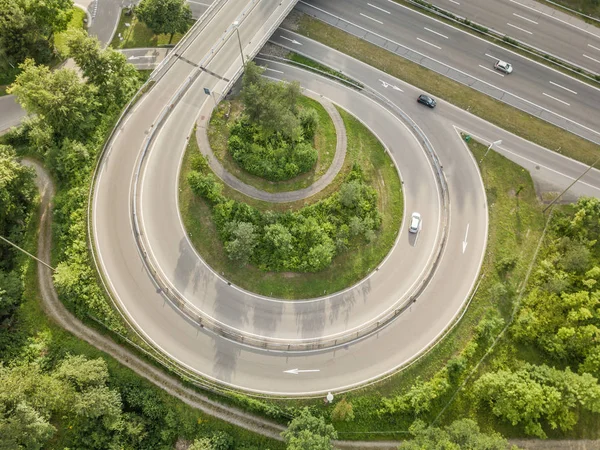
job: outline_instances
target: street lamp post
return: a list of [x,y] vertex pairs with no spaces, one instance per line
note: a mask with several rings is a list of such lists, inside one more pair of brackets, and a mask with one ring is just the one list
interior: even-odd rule
[[488,153],[494,145],[500,145],[502,142],[502,140],[498,140],[493,142],[492,142],[487,149],[485,153],[479,162],[481,164]]
[[240,25],[239,21],[234,21],[233,24],[235,28],[237,35],[238,41],[241,57],[242,65],[245,65],[244,57],[241,40],[239,32],[239,25]]
[[600,162],[600,157],[599,157],[580,175],[566,188],[547,206],[543,209],[543,213],[544,213],[556,203],[568,190],[582,178],[590,171]]

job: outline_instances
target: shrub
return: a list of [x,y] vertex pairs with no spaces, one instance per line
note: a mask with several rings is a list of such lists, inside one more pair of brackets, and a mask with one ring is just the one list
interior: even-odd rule
[[353,169],[342,186],[345,205],[342,201],[342,194],[336,193],[314,204],[292,213],[277,214],[272,212],[262,213],[247,204],[225,198],[221,193],[222,186],[205,168],[203,172],[192,171],[188,176],[188,181],[193,192],[205,198],[212,206],[213,219],[220,237],[230,258],[244,264],[249,262],[265,271],[289,271],[316,272],[329,266],[336,254],[365,241],[370,242],[376,238],[376,231],[381,225],[381,217],[377,209],[377,192],[363,182],[360,170]]
[[354,416],[353,407],[352,403],[347,401],[345,398],[342,398],[335,406],[331,414],[332,421],[339,421],[350,422],[354,420]]

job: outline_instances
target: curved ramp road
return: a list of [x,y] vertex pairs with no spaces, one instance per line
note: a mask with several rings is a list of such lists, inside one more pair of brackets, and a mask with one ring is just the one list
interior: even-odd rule
[[[185,78],[190,75],[194,61],[202,61],[234,17],[229,7],[219,10],[207,24],[197,45],[191,45],[125,119],[99,168],[93,207],[94,235],[99,261],[109,286],[122,310],[152,344],[188,369],[222,383],[252,391],[286,395],[306,395],[346,389],[378,378],[411,360],[431,344],[455,318],[468,297],[476,280],[486,243],[487,217],[485,194],[475,162],[461,140],[456,128],[462,128],[485,139],[506,136],[505,151],[531,152],[526,164],[536,164],[540,172],[551,173],[561,183],[568,183],[581,165],[521,140],[441,101],[433,111],[415,103],[416,90],[352,59],[307,41],[303,50],[339,59],[352,77],[378,89],[419,124],[441,159],[448,182],[451,212],[447,244],[432,279],[416,303],[380,332],[342,347],[310,352],[269,352],[216,336],[182,315],[156,287],[141,258],[131,225],[131,195],[138,159],[145,135]],[[201,88],[208,87],[219,94],[225,78],[232,77],[239,66],[238,49],[228,33],[222,45],[202,73],[173,109],[158,133],[143,164],[138,194],[139,218],[148,250],[159,264],[162,276],[199,308],[213,314],[215,318],[246,332],[284,339],[307,339],[331,334],[373,317],[372,311],[359,304],[368,300],[379,309],[396,287],[397,298],[405,293],[403,258],[393,276],[383,277],[396,253],[381,267],[377,286],[370,280],[362,284],[367,287],[337,303],[337,310],[310,310],[316,305],[327,305],[328,299],[291,303],[254,297],[232,288],[203,266],[203,262],[190,247],[180,223],[176,204],[177,174],[186,141],[196,117],[200,126],[205,126],[214,105]],[[436,192],[430,167],[419,165],[424,151],[413,141],[403,122],[388,110],[361,93],[294,68],[273,64],[268,75],[297,80],[307,89],[322,94],[362,120],[387,145],[404,175],[407,215],[417,208],[424,218],[424,231],[413,247],[405,227],[401,231],[396,249],[406,249],[422,266],[429,258],[419,253],[435,242],[438,216],[431,208],[431,194]],[[258,6],[240,25],[242,42],[256,41],[251,31],[274,16]],[[594,171],[575,189],[598,193],[598,174]],[[406,173],[402,168],[427,169],[417,173]],[[301,311],[292,322],[294,307]]]
[[[231,7],[220,9],[202,32],[203,42],[191,46],[135,108],[120,128],[99,168],[93,207],[94,236],[100,264],[115,298],[130,319],[153,344],[185,366],[212,379],[254,391],[298,395],[336,390],[374,379],[411,359],[434,340],[456,315],[468,296],[478,272],[485,244],[486,226],[485,198],[476,167],[469,154],[462,150],[459,137],[450,129],[432,142],[434,146],[453,144],[464,175],[451,184],[453,217],[449,229],[449,239],[435,276],[417,302],[390,326],[369,338],[344,347],[327,351],[289,354],[259,350],[216,337],[185,318],[157,290],[141,259],[131,226],[130,196],[136,164],[145,134],[181,83],[190,72],[190,61],[199,61],[211,50],[208,43],[220,40],[220,26],[211,27],[222,15],[231,14]],[[139,193],[140,220],[151,251],[172,284],[187,294],[203,293],[193,299],[201,306],[212,307],[216,317],[267,335],[279,331],[279,338],[320,336],[345,329],[372,313],[360,305],[367,298],[380,309],[375,293],[385,301],[396,288],[398,297],[403,295],[404,270],[413,270],[398,258],[398,268],[386,263],[389,274],[376,285],[366,281],[358,292],[346,296],[325,315],[309,308],[325,305],[324,301],[291,304],[257,298],[264,310],[244,308],[245,293],[241,300],[233,297],[240,294],[205,269],[201,270],[202,262],[189,248],[181,230],[175,201],[177,173],[181,156],[195,117],[200,110],[200,126],[206,121],[212,108],[211,101],[203,92],[202,86],[219,86],[212,73],[226,78],[237,69],[226,65],[237,57],[236,42],[229,39],[219,53],[172,111],[156,138],[143,170]],[[406,175],[406,203],[423,214],[425,225],[417,243],[402,229],[397,248],[404,248],[422,266],[437,235],[437,188],[423,152],[397,117],[359,93],[299,71],[296,76],[309,89],[322,93],[363,120],[388,146],[393,155],[407,167],[421,172]],[[254,26],[265,18],[259,4],[256,15],[250,14],[241,25],[241,36],[246,39],[243,25]],[[306,321],[300,313],[293,317],[294,308],[304,308],[312,317]],[[290,329],[277,326],[281,322],[293,325]],[[301,376],[305,379],[300,387],[295,376]],[[235,17],[219,19],[224,23],[232,22]],[[357,310],[360,314],[348,314],[348,308]],[[291,309],[288,315],[282,314],[282,308]],[[294,369],[311,371],[295,374]],[[176,259],[168,259],[174,249]],[[465,264],[455,264],[460,256]]]
[[[470,156],[462,147],[459,136],[451,129],[433,138],[433,146],[451,146],[456,152],[456,159],[464,168],[464,176],[451,185],[450,192],[456,192],[452,205],[453,214],[448,245],[435,277],[417,302],[388,327],[370,338],[336,349],[304,353],[264,352],[214,336],[182,318],[180,314],[157,293],[144,270],[129,270],[126,277],[136,276],[134,280],[128,278],[130,297],[120,296],[123,305],[142,331],[167,353],[195,371],[228,384],[256,391],[292,395],[307,394],[337,390],[376,378],[409,360],[429,344],[446,326],[456,314],[467,297],[478,272],[485,241],[486,223],[485,198],[476,167]],[[398,140],[398,132],[404,125],[387,111],[361,94],[326,80],[315,79],[314,75],[296,71],[293,77],[312,90],[327,93],[330,99],[362,118],[384,142],[398,142],[389,148],[397,158],[410,159],[411,148]],[[466,224],[462,220],[470,220],[469,244],[462,255],[462,245]],[[216,291],[220,301],[226,308],[230,293],[224,283],[221,293]],[[192,255],[183,255],[179,268],[184,264],[199,265],[200,261]],[[463,255],[464,265],[456,264],[456,257]],[[200,287],[208,281],[200,277],[196,282]],[[409,239],[405,228],[399,239]],[[159,140],[151,152],[160,152]],[[414,194],[407,187],[406,198]],[[167,189],[169,184],[154,180]],[[329,320],[322,325],[325,330],[329,325]],[[294,368],[302,371],[295,375]],[[338,320],[346,320],[341,314]],[[277,313],[273,306],[270,312]],[[462,188],[455,187],[457,182]]]

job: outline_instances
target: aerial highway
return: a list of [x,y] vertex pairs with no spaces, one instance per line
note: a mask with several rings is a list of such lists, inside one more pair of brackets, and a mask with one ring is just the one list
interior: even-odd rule
[[455,14],[486,26],[554,56],[595,73],[600,74],[600,22],[593,24],[539,1],[531,0],[436,0],[433,4]]
[[[571,131],[594,142],[600,143],[600,115],[596,112],[600,100],[600,89],[524,57],[393,2],[382,0],[367,2],[352,0],[341,2],[329,2],[325,0],[302,0],[298,5],[298,9],[370,41],[402,56],[505,102]],[[494,63],[499,59],[509,62],[515,68],[511,74],[504,74],[494,69]]]
[[[586,165],[565,157],[555,152],[544,149],[495,126],[457,107],[439,101],[434,113],[425,108],[412,108],[412,103],[420,91],[411,86],[410,93],[394,88],[400,85],[409,86],[382,72],[348,57],[344,54],[291,31],[280,28],[274,34],[271,41],[281,46],[299,51],[313,59],[341,71],[348,76],[365,84],[393,101],[402,108],[410,108],[412,116],[428,136],[434,136],[442,129],[449,126],[475,136],[487,144],[501,139],[503,144],[494,146],[495,150],[529,170],[533,177],[543,188],[553,190],[564,189],[587,169]],[[581,179],[579,183],[571,188],[572,198],[583,195],[597,197],[600,193],[600,171],[592,170]],[[302,45],[289,44],[293,40]]]
[[[401,258],[393,265],[394,252],[374,276],[362,282],[356,291],[340,295],[334,311],[330,296],[308,302],[284,302],[252,296],[234,287],[208,269],[190,245],[179,220],[176,202],[178,169],[185,145],[194,122],[204,127],[214,105],[202,88],[207,87],[220,96],[228,78],[237,73],[241,62],[231,25],[246,3],[230,1],[205,23],[199,43],[187,47],[120,125],[99,167],[92,206],[95,253],[107,284],[121,310],[147,341],[189,370],[215,381],[253,391],[285,395],[309,395],[349,388],[377,378],[410,361],[440,336],[465,305],[477,277],[487,237],[487,214],[485,194],[475,162],[463,144],[458,129],[474,134],[485,142],[503,138],[502,151],[524,158],[521,162],[558,188],[567,186],[586,167],[519,139],[441,101],[434,112],[414,102],[419,91],[353,59],[305,40],[302,49],[317,59],[326,59],[388,98],[396,107],[386,106],[367,95],[293,67],[270,64],[269,76],[300,81],[305,88],[320,93],[361,119],[381,139],[397,162],[405,184],[406,208],[423,211],[424,228],[418,242],[411,242],[403,225],[396,248],[409,252],[423,269],[429,261],[428,253],[438,240],[440,207],[434,196],[437,188],[430,167],[423,166],[424,149],[417,145],[413,132],[401,116],[409,116],[423,132],[439,157],[447,181],[451,209],[445,249],[431,279],[417,301],[386,327],[362,339],[347,344],[315,351],[270,351],[217,335],[198,324],[194,317],[185,316],[154,281],[157,275],[198,309],[239,332],[280,340],[312,339],[327,336],[373,318],[373,313],[361,306],[364,301],[381,308],[376,299],[399,298],[407,292]],[[239,28],[244,53],[257,42],[254,36],[262,23],[277,24],[277,12],[258,8],[242,20]],[[170,101],[200,61],[215,55],[176,105]],[[142,166],[137,164],[146,138],[166,105],[172,111],[154,137]],[[592,172],[572,190],[575,194],[598,195],[600,182],[597,172]],[[158,262],[160,274],[150,276],[142,251]],[[139,221],[146,247],[140,251],[133,221]],[[210,51],[215,41],[224,43],[216,52]],[[132,219],[133,203],[139,217]]]

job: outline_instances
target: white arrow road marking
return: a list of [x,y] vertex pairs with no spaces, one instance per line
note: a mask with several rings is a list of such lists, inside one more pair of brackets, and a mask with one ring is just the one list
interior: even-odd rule
[[294,44],[298,45],[302,45],[302,43],[293,39],[280,35],[280,38],[282,38],[291,42]]
[[379,79],[379,80],[384,88],[392,87],[392,89],[402,92],[404,92],[402,89],[396,86],[386,82],[386,81]]
[[286,370],[283,372],[292,374],[297,375],[300,373],[315,372],[320,372],[320,370],[318,369],[301,369],[295,368],[297,369]]
[[462,253],[464,254],[465,251],[467,246],[467,241],[469,229],[469,225],[471,224],[467,224],[466,232],[464,240],[462,244]]

